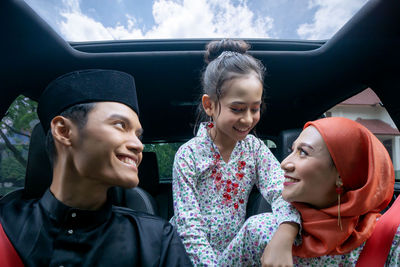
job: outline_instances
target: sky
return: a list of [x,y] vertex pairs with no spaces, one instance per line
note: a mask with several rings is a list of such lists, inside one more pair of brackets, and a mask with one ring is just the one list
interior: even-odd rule
[[68,41],[87,41],[172,38],[255,38],[322,40],[331,38],[368,0],[157,0],[153,1],[147,0],[25,0],[55,31]]

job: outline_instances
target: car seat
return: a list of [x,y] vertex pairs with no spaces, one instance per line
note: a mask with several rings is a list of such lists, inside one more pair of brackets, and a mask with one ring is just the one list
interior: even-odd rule
[[[25,187],[22,189],[18,189],[4,196],[1,201],[7,201],[12,198],[20,196],[27,199],[36,198],[40,198],[49,186],[50,186],[52,178],[52,170],[45,148],[45,135],[42,127],[39,122],[34,128],[31,135],[25,179]],[[146,212],[154,215],[158,215],[158,211],[156,203],[153,197],[143,189],[138,187],[134,188],[126,189],[119,187],[111,187],[108,193],[114,205],[130,208],[134,210]],[[139,172],[144,176],[148,171],[151,172],[152,170],[143,169],[139,167]],[[143,157],[143,162],[146,162],[146,157]]]
[[139,167],[139,175],[140,179],[139,186],[149,193],[155,198],[157,204],[159,217],[160,216],[168,221],[173,215],[173,206],[172,187],[170,183],[160,183],[157,153],[152,151],[148,151],[143,153],[143,160]]

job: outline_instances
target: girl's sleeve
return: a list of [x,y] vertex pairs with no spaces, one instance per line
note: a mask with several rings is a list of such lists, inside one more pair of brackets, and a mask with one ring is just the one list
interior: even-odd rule
[[195,161],[194,156],[194,152],[188,147],[181,147],[175,156],[173,168],[173,189],[174,211],[174,222],[188,254],[192,261],[195,265],[210,266],[216,265],[217,257],[208,240],[207,235],[207,230],[206,225],[200,211],[200,207],[196,197],[198,194],[196,186],[197,178]]
[[280,164],[265,144],[260,139],[260,145],[256,159],[257,177],[256,184],[263,197],[270,203],[273,213],[277,220],[278,225],[284,222],[294,222],[300,224],[300,213],[288,202],[282,198],[283,181],[284,181],[283,171],[280,166]]
[[397,231],[392,241],[391,249],[387,258],[385,266],[400,266],[400,246],[398,245],[400,242],[400,225],[397,229]]

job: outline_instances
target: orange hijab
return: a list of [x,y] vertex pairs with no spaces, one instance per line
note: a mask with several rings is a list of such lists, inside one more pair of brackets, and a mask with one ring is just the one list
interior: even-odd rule
[[392,198],[394,187],[394,170],[390,157],[382,143],[365,127],[354,121],[345,118],[333,117],[306,123],[304,127],[313,126],[318,130],[326,144],[335,165],[343,182],[344,192],[341,197],[340,211],[343,231],[338,225],[338,204],[322,209],[317,209],[307,204],[296,202],[292,203],[300,212],[302,219],[302,245],[293,247],[293,255],[306,258],[327,255],[345,254],[360,246],[371,236],[377,220],[380,216],[379,212],[385,208]]

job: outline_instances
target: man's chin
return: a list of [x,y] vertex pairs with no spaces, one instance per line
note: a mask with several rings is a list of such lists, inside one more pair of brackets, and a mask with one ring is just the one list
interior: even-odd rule
[[131,188],[134,188],[138,186],[139,182],[138,180],[136,181],[128,182],[123,185],[120,186],[127,189]]
[[127,178],[119,179],[119,181],[116,181],[116,184],[112,186],[117,186],[128,189],[131,188],[137,187],[139,183],[139,179],[137,177],[131,178],[133,177],[131,177]]

